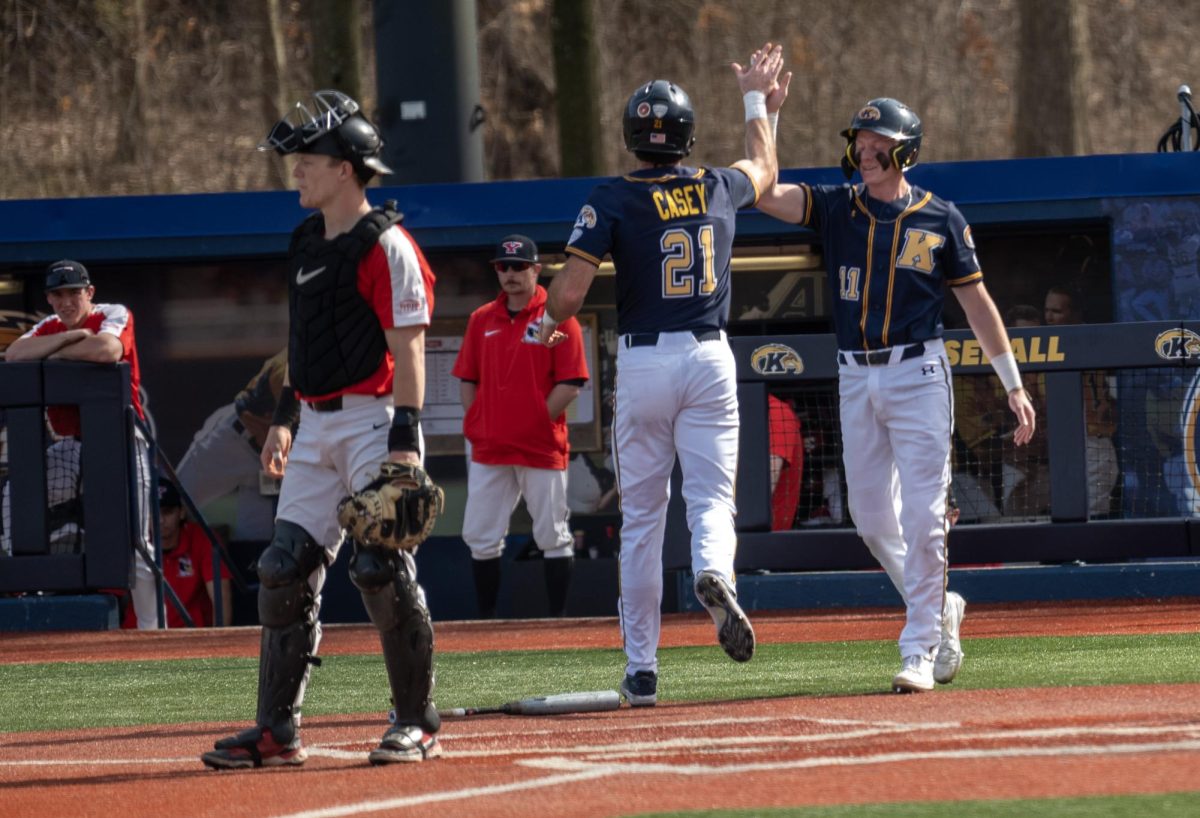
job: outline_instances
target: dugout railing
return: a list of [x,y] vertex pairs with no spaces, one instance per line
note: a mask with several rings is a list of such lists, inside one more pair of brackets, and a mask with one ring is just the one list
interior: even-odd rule
[[[951,565],[1023,563],[1100,563],[1143,559],[1200,557],[1199,480],[1196,461],[1200,392],[1200,322],[1146,322],[1009,329],[1022,372],[1044,376],[1044,429],[1048,458],[1049,508],[1045,517],[958,524],[951,532],[949,553]],[[837,346],[833,335],[791,335],[775,337],[733,337],[731,341],[738,367],[741,431],[737,491],[739,541],[736,564],[737,570],[781,572],[865,569],[878,567],[853,529],[848,512],[840,525],[772,531],[767,395],[792,390],[826,388],[832,417],[836,426]],[[1085,372],[1117,373],[1118,430],[1121,477],[1116,493],[1133,481],[1129,472],[1143,436],[1123,428],[1145,419],[1142,405],[1159,380],[1173,384],[1165,426],[1178,426],[1181,451],[1174,456],[1176,489],[1194,501],[1191,509],[1175,504],[1169,513],[1131,509],[1114,500],[1113,511],[1102,519],[1090,517],[1087,480],[1087,430],[1083,388]],[[995,378],[970,331],[956,330],[946,332],[947,351],[955,377]],[[690,564],[688,534],[675,474],[663,563],[668,570],[686,570]],[[835,441],[840,460],[840,429],[827,427],[822,433]]]
[[[155,485],[160,467],[174,480],[174,472],[161,455],[150,428],[132,413],[130,370],[128,364],[102,365],[63,361],[3,363],[0,381],[0,428],[3,432],[0,485],[7,500],[0,531],[5,547],[0,553],[0,594],[74,594],[129,589],[134,549],[142,549],[154,561],[160,612],[165,601],[177,609],[186,624],[192,624],[186,610],[161,575],[160,529],[157,504],[148,509],[152,523],[152,543],[141,542],[135,438],[140,434],[148,448],[151,485]],[[71,405],[79,407],[81,432],[77,467],[54,469],[54,440],[45,420],[46,406]],[[229,567],[235,584],[243,592],[247,586],[189,496],[179,488],[193,520],[198,521],[214,548],[214,575],[219,576],[222,556]],[[222,623],[220,582],[215,584],[217,625]],[[71,479],[74,486],[53,490],[53,480]],[[51,495],[70,495],[70,501],[55,505]],[[71,472],[69,477],[50,472]]]

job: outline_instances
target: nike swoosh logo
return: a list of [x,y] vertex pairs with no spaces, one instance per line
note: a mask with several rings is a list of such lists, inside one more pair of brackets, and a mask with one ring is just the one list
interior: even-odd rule
[[375,423],[372,427],[373,430],[376,430],[383,427],[383,426],[388,425],[387,421],[376,424]]
[[296,283],[301,286],[326,270],[326,266],[323,266],[305,273],[305,272],[302,266],[296,275]]
[[484,336],[489,337],[502,331],[498,329],[493,330],[485,331]]

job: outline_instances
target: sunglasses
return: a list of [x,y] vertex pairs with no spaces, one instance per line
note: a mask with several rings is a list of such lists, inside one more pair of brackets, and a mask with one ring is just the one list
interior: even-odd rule
[[527,262],[511,263],[513,262],[498,262],[494,264],[496,272],[526,272],[532,265]]

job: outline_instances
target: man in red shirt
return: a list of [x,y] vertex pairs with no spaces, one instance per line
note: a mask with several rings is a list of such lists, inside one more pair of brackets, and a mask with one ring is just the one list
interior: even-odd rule
[[468,495],[462,530],[463,539],[471,550],[479,613],[482,618],[494,617],[500,581],[500,560],[511,514],[522,494],[533,522],[533,538],[543,553],[550,616],[563,616],[573,560],[573,536],[568,524],[567,473],[569,450],[565,411],[589,377],[579,322],[572,318],[558,325],[566,340],[551,349],[539,344],[538,336],[546,301],[546,290],[536,282],[541,268],[536,244],[524,235],[511,235],[500,241],[493,262],[501,290],[499,297],[472,313],[452,374],[459,379],[461,400],[465,410],[464,433],[470,444]]
[[[185,519],[179,492],[174,483],[160,476],[158,486],[158,499],[160,511],[160,536],[163,554],[162,567],[165,578],[188,612],[194,627],[208,627],[214,624],[215,593],[211,543],[199,526]],[[229,571],[223,563],[221,569],[222,623],[229,626],[232,618],[232,602]],[[173,604],[167,604],[167,627],[181,628],[187,625]],[[134,618],[127,612],[125,627],[134,627]]]
[[[61,260],[50,265],[46,271],[45,292],[53,312],[6,348],[6,359],[11,362],[60,359],[106,364],[125,362],[130,366],[132,404],[139,418],[145,418],[140,401],[140,372],[135,341],[133,313],[122,304],[93,303],[95,290],[85,265],[73,260]],[[78,492],[79,460],[82,446],[79,410],[77,406],[49,406],[46,413],[53,431],[60,438],[47,451],[48,502],[52,506],[73,500]],[[131,590],[139,628],[147,629],[159,626],[153,570],[139,557],[135,558]],[[150,477],[147,445],[140,432],[136,435],[141,536],[143,543],[151,543],[149,520]],[[8,502],[7,493],[4,500],[6,520]]]

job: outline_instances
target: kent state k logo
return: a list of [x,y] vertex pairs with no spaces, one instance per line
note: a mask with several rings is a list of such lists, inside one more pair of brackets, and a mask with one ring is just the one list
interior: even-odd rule
[[804,363],[798,353],[790,347],[783,344],[773,343],[759,347],[752,352],[751,359],[751,367],[757,374],[770,375],[801,374],[804,370]]

